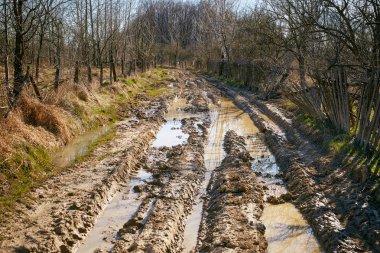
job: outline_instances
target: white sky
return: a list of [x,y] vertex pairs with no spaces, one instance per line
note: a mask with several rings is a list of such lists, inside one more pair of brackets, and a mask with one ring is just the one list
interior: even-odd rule
[[239,0],[241,7],[254,7],[254,6],[257,1],[255,0]]
[[[255,2],[256,3],[260,0],[236,0],[240,3],[239,6],[241,8],[249,7],[253,7],[255,6]],[[199,2],[199,0],[189,0],[195,2]]]

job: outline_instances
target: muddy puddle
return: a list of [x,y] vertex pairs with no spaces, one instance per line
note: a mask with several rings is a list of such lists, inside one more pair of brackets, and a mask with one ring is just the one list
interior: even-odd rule
[[[259,131],[255,126],[249,116],[234,105],[232,101],[223,98],[219,107],[215,107],[211,108],[211,126],[209,130],[209,139],[205,151],[205,165],[207,170],[205,178],[192,210],[187,219],[184,235],[183,253],[191,252],[196,247],[199,227],[202,217],[203,199],[213,170],[220,165],[225,155],[223,148],[223,138],[227,131],[233,130],[240,135],[245,136],[247,141],[247,148],[254,159],[252,162],[252,169],[259,175],[259,179],[267,186],[267,194],[279,196],[286,192],[283,182],[275,177],[279,172],[279,168],[276,163],[275,159],[271,154],[261,139]],[[278,205],[266,205],[262,219],[267,229],[265,234],[269,243],[268,253],[281,252],[321,252],[318,244],[309,226],[295,206],[289,203]]]
[[82,135],[75,138],[72,142],[65,146],[53,156],[53,165],[57,167],[63,168],[68,166],[72,164],[78,158],[86,154],[88,150],[90,145],[100,137],[105,134],[110,130],[110,126],[106,125],[96,129],[89,131]]
[[[298,253],[312,253],[322,252],[318,243],[312,232],[312,230],[297,208],[289,202],[274,205],[266,203],[261,219],[266,228],[265,235],[268,242],[267,253],[273,253],[291,252]],[[253,157],[252,168],[256,173],[258,177],[266,186],[266,193],[265,200],[272,196],[278,198],[283,194],[288,193],[282,180],[278,178],[279,169],[274,157],[267,148],[259,135],[248,138],[248,147],[252,157]]]
[[322,252],[312,232],[312,230],[294,205],[290,203],[284,203],[286,204],[274,205],[268,204],[265,206],[263,214],[261,218],[266,228],[265,236],[268,242],[268,246],[267,253],[273,253],[291,252],[298,253],[315,253]]
[[[186,220],[182,252],[191,252],[197,245],[199,228],[202,218],[204,199],[207,193],[206,189],[209,183],[212,171],[220,165],[225,155],[223,148],[223,139],[227,131],[233,130],[238,134],[246,137],[247,148],[253,157],[252,168],[266,186],[266,198],[271,195],[277,197],[286,192],[283,182],[275,176],[280,172],[275,160],[261,139],[259,132],[248,115],[236,107],[231,100],[223,98],[219,104],[210,108],[211,124],[209,130],[209,137],[205,149],[204,160],[206,168],[205,178],[196,197],[193,207]],[[127,185],[123,185],[119,192],[115,195],[103,211],[98,217],[94,227],[76,251],[78,253],[85,253],[94,252],[97,248],[110,252],[118,239],[118,230],[136,213],[144,198],[143,194],[135,192],[135,186],[143,184],[153,176],[140,168],[137,175],[132,178]],[[262,219],[267,229],[265,235],[268,241],[268,252],[321,252],[309,226],[295,206],[289,203],[277,205],[266,204]],[[165,116],[166,121],[157,133],[156,138],[152,144],[152,148],[158,148],[164,146],[171,147],[175,145],[186,143],[189,136],[181,130],[182,124],[181,119],[198,116],[184,111],[188,105],[186,99],[176,98]],[[150,212],[151,208],[146,212]]]
[[185,134],[181,128],[182,126],[181,120],[185,118],[195,117],[199,116],[198,115],[186,112],[184,110],[188,105],[188,104],[185,98],[176,97],[170,106],[169,105],[168,111],[165,115],[165,119],[166,121],[160,129],[156,136],[156,138],[151,147],[159,148],[160,147],[171,147],[182,144],[186,144],[189,136],[186,132]]
[[169,120],[163,125],[157,134],[156,140],[153,142],[152,146],[157,148],[167,146],[165,147],[170,147],[182,144],[186,144],[188,139],[189,135],[185,133],[181,130],[182,125],[181,121],[177,120]]
[[234,105],[232,101],[223,98],[219,106],[211,107],[211,125],[209,131],[209,137],[204,156],[206,171],[205,179],[203,183],[190,215],[188,216],[184,233],[184,247],[183,252],[189,252],[196,247],[199,227],[201,222],[203,209],[203,198],[206,193],[206,189],[210,179],[212,171],[218,166],[220,165],[225,155],[223,148],[223,138],[227,131],[233,130],[242,135],[252,135],[258,133],[259,131],[253,124],[248,115],[244,113]]
[[112,199],[100,215],[91,231],[83,242],[76,251],[78,253],[91,253],[98,249],[102,249],[108,252],[112,250],[114,244],[117,239],[117,232],[124,223],[129,220],[138,209],[143,199],[143,195],[135,191],[135,187],[143,184],[152,178],[152,174],[140,169],[137,174],[130,180],[128,184],[123,186],[117,194]]

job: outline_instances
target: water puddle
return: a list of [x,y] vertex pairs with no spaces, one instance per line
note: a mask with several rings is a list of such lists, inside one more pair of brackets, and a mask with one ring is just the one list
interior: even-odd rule
[[266,227],[266,231],[265,235],[268,242],[268,253],[280,253],[284,252],[301,253],[319,253],[321,250],[308,224],[294,205],[290,203],[284,203],[286,204],[274,205],[267,205],[264,209],[262,220]]
[[160,147],[171,147],[182,144],[186,144],[189,137],[189,135],[183,132],[181,128],[182,126],[181,120],[185,118],[196,117],[200,115],[189,113],[183,110],[189,105],[185,98],[176,97],[170,106],[169,105],[168,111],[165,115],[165,119],[167,122],[162,126],[157,134],[156,138],[151,147],[159,148]]
[[128,185],[122,188],[120,192],[117,193],[99,216],[93,228],[79,247],[76,252],[79,253],[91,253],[98,249],[106,250],[107,252],[111,250],[116,240],[117,232],[120,228],[120,225],[126,223],[138,209],[143,199],[140,193],[135,192],[134,187],[143,184],[152,177],[152,174],[140,169],[135,177],[131,179]]
[[186,144],[189,137],[189,135],[185,133],[181,130],[182,125],[181,121],[177,120],[171,120],[169,121],[168,121],[162,126],[157,134],[156,138],[152,145],[152,147],[171,147],[182,144]]
[[225,155],[223,148],[223,138],[227,131],[233,130],[242,135],[252,135],[258,133],[259,131],[253,124],[248,115],[244,113],[234,105],[232,101],[223,98],[219,106],[211,107],[211,125],[209,131],[209,137],[207,145],[205,148],[205,154],[204,158],[206,170],[205,179],[201,187],[192,210],[187,219],[184,234],[183,252],[189,252],[196,247],[199,228],[202,217],[203,205],[203,197],[206,193],[206,189],[211,177],[211,173],[216,167],[220,165]]
[[[262,181],[268,187],[267,194],[278,196],[287,192],[281,180],[275,177],[279,172],[279,168],[276,163],[275,159],[261,139],[259,131],[248,115],[236,107],[231,100],[223,98],[219,107],[215,107],[211,108],[211,126],[209,130],[209,138],[208,143],[205,149],[205,165],[207,170],[205,178],[192,210],[187,219],[184,235],[183,252],[186,253],[190,252],[196,247],[199,227],[202,218],[203,198],[213,170],[220,165],[225,155],[223,148],[223,138],[227,131],[232,130],[236,131],[238,134],[246,137],[247,148],[253,158],[253,169],[261,175],[258,179]],[[318,244],[309,226],[295,206],[289,203],[278,205],[266,205],[262,219],[263,222],[267,228],[266,235],[269,244],[268,253],[287,252],[321,252]]]
[[53,160],[53,165],[57,167],[62,168],[66,167],[70,165],[78,158],[86,154],[89,148],[89,146],[101,136],[105,134],[110,130],[110,126],[104,126],[88,132],[74,139],[72,142],[65,146],[58,152],[54,155]]
[[[265,236],[268,242],[267,253],[280,253],[284,252],[301,253],[317,253],[322,252],[317,241],[312,232],[312,230],[297,208],[292,204],[287,202],[283,204],[274,205],[267,203],[264,208],[263,214],[261,220],[266,227]],[[254,159],[252,163],[252,169],[260,175],[258,179],[262,181],[267,186],[265,200],[270,196],[279,197],[287,191],[282,180],[275,176],[279,173],[279,169],[274,157],[267,148],[259,136],[248,138],[251,155]],[[255,149],[267,149],[259,155]]]
[[200,116],[199,115],[192,113],[186,112],[185,110],[189,105],[186,98],[178,97],[176,97],[171,104],[168,109],[168,111],[165,115],[165,119],[168,120],[177,120],[185,118],[196,117]]

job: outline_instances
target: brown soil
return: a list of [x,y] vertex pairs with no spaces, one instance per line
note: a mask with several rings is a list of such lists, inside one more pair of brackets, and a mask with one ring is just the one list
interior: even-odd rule
[[[193,86],[192,93],[187,93],[183,95],[187,97],[190,106],[186,110],[187,112],[190,107],[192,113],[198,113],[199,117],[193,118],[182,119],[182,129],[190,135],[187,144],[174,146],[175,147],[152,148],[150,152],[151,161],[147,163],[146,169],[153,173],[154,179],[147,191],[147,196],[143,203],[133,217],[124,226],[119,232],[121,238],[116,244],[114,252],[179,252],[182,245],[183,237],[182,233],[185,226],[186,217],[190,211],[199,186],[202,181],[204,174],[204,160],[203,162],[204,145],[207,138],[207,132],[206,127],[209,120],[209,116],[205,108],[208,108],[208,100],[197,86]],[[186,82],[186,87],[192,86],[195,83],[190,82]],[[201,130],[200,133],[195,126],[195,122]]]
[[228,131],[224,140],[224,147],[226,154],[221,166],[214,171],[210,182],[208,193],[210,197],[205,204],[205,209],[208,213],[204,216],[200,236],[201,243],[199,247],[199,252],[266,252],[267,244],[266,240],[264,236],[265,231],[265,227],[259,219],[261,217],[264,206],[263,201],[264,194],[262,185],[258,182],[254,173],[251,168],[250,156],[245,147],[244,139],[232,131]]
[[[44,186],[36,189],[30,194],[28,204],[18,204],[14,213],[1,227],[0,232],[3,235],[0,252],[22,251],[27,252],[70,252],[77,242],[83,239],[94,224],[96,217],[118,189],[121,183],[128,180],[137,167],[146,157],[146,151],[149,147],[150,142],[162,121],[168,98],[148,101],[132,114],[137,117],[138,121],[125,120],[116,125],[116,138],[109,143],[101,146],[96,149],[89,160],[76,165],[57,176],[47,181]],[[137,116],[141,112],[145,112],[147,108],[153,109],[150,119],[142,119]]]
[[[333,165],[331,158],[320,152],[317,146],[307,141],[281,112],[278,108],[268,102],[261,102],[249,94],[233,89],[213,80],[197,77],[185,71],[174,74],[171,92],[154,97],[141,95],[137,96],[140,106],[125,110],[126,118],[115,125],[116,137],[111,141],[96,148],[86,161],[80,162],[47,181],[42,187],[37,188],[24,200],[16,205],[15,211],[9,215],[0,228],[0,252],[74,252],[92,229],[105,208],[119,191],[123,191],[141,168],[152,174],[152,178],[134,186],[133,190],[139,197],[139,204],[128,220],[119,223],[117,236],[103,239],[114,245],[113,252],[182,252],[186,222],[202,187],[206,172],[204,161],[205,144],[208,139],[212,115],[210,108],[219,106],[221,91],[234,100],[237,105],[249,114],[252,120],[261,131],[282,169],[281,175],[285,181],[289,192],[278,196],[272,194],[251,169],[251,158],[247,150],[244,138],[231,131],[227,132],[224,142],[225,157],[221,165],[214,170],[203,203],[203,211],[196,252],[265,252],[268,244],[265,238],[265,227],[260,220],[265,201],[275,204],[291,201],[299,208],[312,227],[318,240],[327,252],[379,252],[379,215],[366,199],[365,192],[360,191],[362,186],[354,181],[340,168]],[[151,145],[161,125],[165,123],[165,113],[174,96],[187,99],[187,106],[180,109],[189,116],[181,119],[181,130],[189,137],[183,144],[164,147],[155,147]],[[105,252],[102,247],[95,252]]]
[[[262,102],[250,93],[227,86],[220,82],[209,79],[235,101],[238,106],[246,111],[261,131],[265,133],[266,141],[282,169],[285,181],[295,203],[312,226],[318,240],[327,252],[380,252],[380,224],[379,211],[368,200],[368,185],[363,185],[352,178],[345,167],[335,164],[333,159],[326,152],[321,152],[321,148],[310,142],[284,115],[279,108],[267,102]],[[270,118],[277,126],[266,123],[261,113]]]

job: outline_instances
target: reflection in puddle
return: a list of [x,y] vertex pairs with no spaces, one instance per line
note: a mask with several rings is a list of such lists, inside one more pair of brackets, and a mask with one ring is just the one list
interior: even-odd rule
[[279,168],[277,164],[276,163],[274,156],[270,155],[272,156],[261,157],[263,158],[257,158],[252,161],[252,167],[254,167],[256,172],[259,172],[263,174],[264,175],[273,176],[279,173]]
[[202,184],[200,191],[195,200],[195,203],[191,212],[187,219],[184,234],[183,252],[189,252],[196,247],[199,227],[202,218],[203,202],[202,196],[206,195],[206,189],[210,179],[212,171],[218,166],[220,165],[225,155],[223,148],[223,139],[227,131],[232,130],[236,131],[238,134],[246,136],[258,133],[258,130],[250,119],[248,115],[235,106],[231,100],[223,99],[219,108],[219,106],[212,107],[210,112],[211,116],[211,125],[209,131],[209,137],[207,146],[205,148],[205,156],[204,158],[206,170],[205,180]]
[[110,130],[110,126],[104,126],[97,129],[87,132],[84,134],[75,138],[72,142],[67,145],[54,155],[53,161],[53,165],[57,167],[62,168],[66,167],[73,163],[76,159],[86,154],[90,145],[98,138],[106,133]]
[[78,248],[77,253],[91,253],[98,249],[104,249],[108,251],[112,249],[114,240],[116,239],[116,234],[120,227],[120,224],[126,223],[133,215],[137,210],[141,203],[143,198],[138,196],[140,195],[134,191],[134,187],[143,183],[151,178],[152,174],[140,169],[137,174],[122,191],[118,192],[99,216],[93,228],[84,241],[82,245]]
[[165,115],[165,118],[167,121],[160,129],[156,136],[156,140],[153,142],[152,147],[171,147],[182,144],[186,144],[188,139],[189,135],[183,132],[181,128],[182,126],[181,120],[185,118],[195,117],[199,116],[198,115],[186,112],[183,110],[190,104],[187,104],[187,99],[183,98],[176,97],[170,106],[169,105],[168,111]]
[[[263,223],[266,227],[265,236],[268,242],[267,253],[280,253],[284,252],[301,253],[316,253],[321,252],[319,245],[314,236],[310,227],[297,208],[291,202],[277,205],[266,204],[261,219]],[[247,139],[250,153],[253,158],[252,169],[261,175],[258,179],[263,182],[267,188],[265,196],[265,201],[270,196],[280,197],[283,194],[288,193],[282,180],[275,177],[279,172],[279,168],[276,163],[275,158],[268,149],[263,141],[257,135]]]
[[265,235],[268,242],[268,253],[280,253],[284,252],[301,253],[315,253],[322,252],[314,236],[310,227],[295,206],[289,203],[277,205],[267,205],[265,208],[261,219],[266,227],[266,231]]
[[[187,219],[184,234],[184,248],[183,252],[188,253],[196,247],[199,227],[202,217],[203,201],[202,196],[206,195],[206,189],[212,172],[216,167],[220,165],[225,155],[223,148],[223,139],[226,132],[232,130],[245,137],[248,151],[254,159],[252,169],[256,172],[260,172],[263,176],[258,178],[268,187],[267,194],[279,197],[282,194],[287,193],[282,181],[274,177],[279,173],[279,168],[276,163],[275,159],[259,136],[259,131],[254,124],[248,115],[239,109],[229,100],[223,99],[220,107],[211,108],[211,126],[209,130],[209,138],[208,143],[205,149],[205,165],[207,170],[205,179],[198,195],[195,201],[192,211]],[[295,206],[289,203],[278,205],[267,205],[264,209],[262,220],[267,229],[265,235],[268,241],[268,253],[290,252],[298,253],[321,252],[318,244],[309,226]]]
[[199,115],[192,113],[191,113],[184,111],[185,108],[189,106],[186,99],[184,98],[176,97],[171,104],[168,109],[168,111],[165,115],[165,119],[170,120],[175,120],[199,116]]
[[157,134],[156,138],[157,139],[153,142],[152,147],[171,147],[182,144],[186,144],[188,139],[189,135],[183,132],[181,128],[182,124],[180,121],[176,120],[170,120],[165,123],[161,128]]

